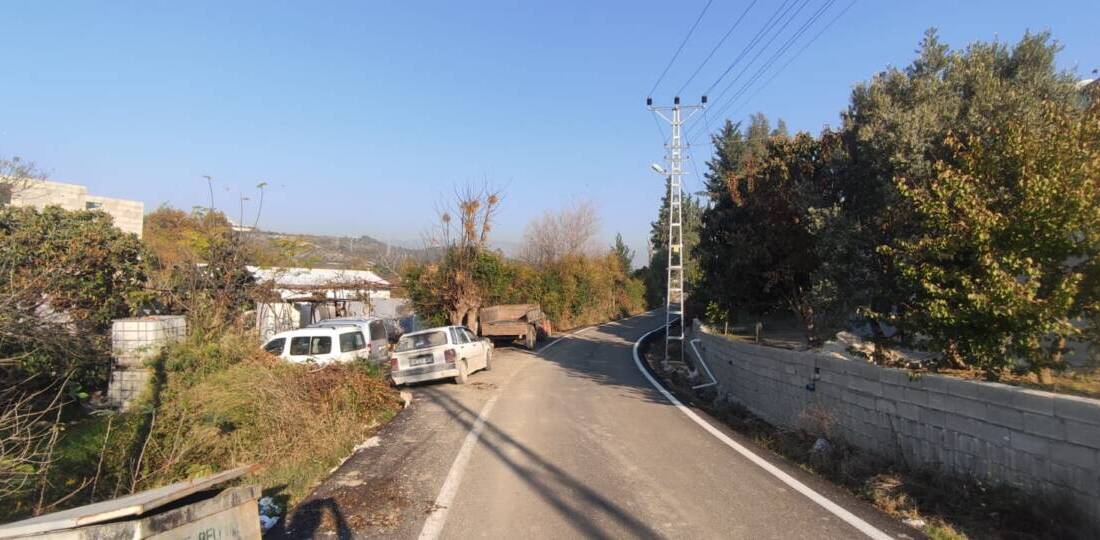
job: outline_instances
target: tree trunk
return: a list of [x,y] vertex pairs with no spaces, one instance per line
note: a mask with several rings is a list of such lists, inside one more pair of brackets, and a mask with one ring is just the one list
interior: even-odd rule
[[466,314],[466,325],[475,335],[479,335],[479,306],[474,306],[469,309]]

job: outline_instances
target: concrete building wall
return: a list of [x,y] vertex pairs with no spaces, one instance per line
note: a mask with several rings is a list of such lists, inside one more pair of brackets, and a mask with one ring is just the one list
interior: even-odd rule
[[911,465],[928,465],[998,483],[1005,483],[1039,493],[1067,494],[1100,531],[1100,400],[1043,392],[1008,385],[926,374],[912,378],[909,372],[810,352],[795,352],[734,341],[714,334],[697,324],[696,331],[707,364],[718,381],[719,396],[741,404],[773,425],[795,427],[824,418],[832,422],[832,433],[863,449]]
[[144,208],[144,202],[138,201],[96,196],[88,196],[86,200],[85,209],[91,210],[98,209],[111,215],[116,226],[125,232],[136,234],[140,239],[143,230]]
[[34,181],[21,187],[10,194],[10,203],[15,206],[33,207],[41,210],[47,206],[57,206],[67,210],[86,210],[99,209],[112,216],[115,225],[125,232],[142,235],[144,212],[144,204],[139,201],[89,195],[86,186],[46,181]]
[[33,181],[24,186],[21,186],[12,193],[11,202],[13,206],[33,207],[40,210],[48,206],[57,206],[69,210],[85,210],[85,204],[88,193],[86,187],[78,185],[44,181]]

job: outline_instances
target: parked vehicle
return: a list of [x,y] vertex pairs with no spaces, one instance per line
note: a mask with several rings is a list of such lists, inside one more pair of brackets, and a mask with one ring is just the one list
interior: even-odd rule
[[323,320],[310,325],[305,328],[339,328],[354,327],[361,330],[367,343],[368,353],[364,356],[374,363],[380,364],[388,360],[390,349],[390,333],[383,319],[375,317],[342,317]]
[[481,369],[490,370],[492,366],[493,345],[491,340],[478,337],[465,326],[448,326],[424,330],[403,335],[398,342],[391,360],[391,378],[398,385],[453,377],[456,384],[465,384],[470,374]]
[[292,362],[325,364],[335,362],[349,362],[360,358],[369,359],[371,347],[362,330],[354,325],[333,326],[306,328],[286,331],[276,334],[263,345],[264,350],[271,354],[278,356]]
[[481,335],[496,340],[522,340],[527,349],[533,350],[539,338],[548,336],[551,332],[550,321],[543,313],[539,304],[514,304],[510,305],[500,305],[483,308],[479,311],[479,331]]

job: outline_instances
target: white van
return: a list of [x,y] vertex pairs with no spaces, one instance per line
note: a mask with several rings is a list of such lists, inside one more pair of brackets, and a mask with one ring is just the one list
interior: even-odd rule
[[310,325],[305,328],[331,328],[337,330],[350,327],[358,328],[362,332],[367,344],[367,352],[364,356],[373,363],[380,364],[388,361],[390,350],[390,341],[384,319],[373,317],[364,318],[360,317],[342,317],[338,318],[328,319]]
[[262,346],[266,352],[296,363],[310,363],[325,364],[333,362],[349,362],[359,358],[366,359],[370,358],[371,347],[361,329],[352,325],[298,329],[278,333]]

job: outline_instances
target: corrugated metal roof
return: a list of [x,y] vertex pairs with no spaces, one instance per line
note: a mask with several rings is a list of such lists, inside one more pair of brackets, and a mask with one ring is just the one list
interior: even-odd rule
[[221,472],[210,476],[184,481],[118,498],[23,520],[0,526],[0,538],[10,538],[32,534],[37,534],[80,527],[127,517],[138,516],[198,492],[242,476],[251,470],[253,466],[245,466]]

